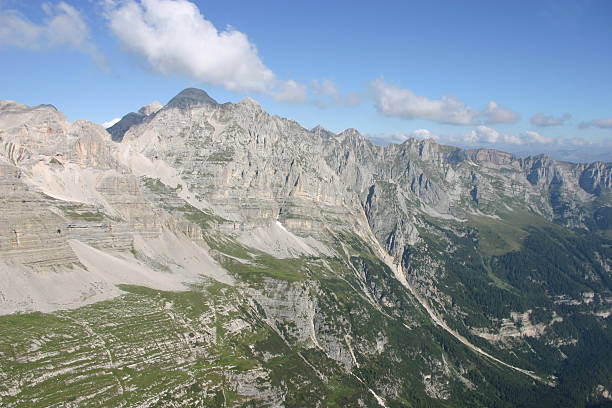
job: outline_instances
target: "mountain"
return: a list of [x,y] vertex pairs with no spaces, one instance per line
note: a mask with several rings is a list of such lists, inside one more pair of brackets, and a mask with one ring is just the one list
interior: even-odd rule
[[165,105],[128,115],[108,130],[88,121],[70,122],[51,105],[27,106],[9,101],[0,102],[0,351],[0,406],[329,406],[333,407],[602,406],[609,404],[612,388],[612,271],[612,164],[600,162],[577,164],[556,161],[544,156],[521,158],[491,149],[466,150],[413,139],[383,147],[374,145],[353,128],[335,135],[320,126],[308,131],[295,121],[268,114],[255,100],[219,104],[199,89],[186,89]]

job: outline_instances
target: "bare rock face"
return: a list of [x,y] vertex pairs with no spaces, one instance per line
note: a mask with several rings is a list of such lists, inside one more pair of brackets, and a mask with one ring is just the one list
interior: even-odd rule
[[140,112],[130,112],[121,118],[121,120],[116,123],[107,130],[112,135],[112,140],[116,142],[122,142],[123,136],[130,128],[143,122],[146,117],[146,115]]
[[155,101],[151,103],[140,108],[138,112],[146,116],[152,115],[164,107],[163,106],[159,101]]
[[114,142],[121,142],[123,139],[123,135],[132,127],[140,124],[146,120],[149,116],[153,115],[163,108],[162,104],[156,101],[144,106],[137,111],[139,112],[131,112],[121,118],[121,120],[107,129],[110,134]]
[[[426,140],[409,139],[400,145],[375,146],[353,128],[336,135],[319,126],[309,131],[296,122],[268,114],[250,97],[238,103],[219,104],[203,91],[189,87],[163,106],[156,102],[126,116],[107,131],[88,121],[69,122],[51,104],[30,107],[9,101],[0,102],[0,146],[4,195],[3,227],[0,241],[4,251],[33,251],[30,259],[65,259],[57,265],[78,261],[68,242],[72,239],[105,246],[128,249],[137,235],[156,239],[167,228],[203,245],[201,227],[168,211],[168,196],[160,201],[159,192],[143,185],[143,180],[159,182],[164,194],[172,194],[175,208],[186,206],[215,216],[219,233],[280,257],[295,254],[331,253],[329,247],[340,234],[353,234],[367,240],[373,239],[397,260],[404,259],[418,240],[424,217],[460,220],[478,213],[494,217],[505,211],[526,208],[551,220],[574,227],[584,227],[593,211],[606,206],[612,180],[612,166],[608,163],[573,164],[558,162],[543,156],[519,160],[504,152],[485,149],[465,151]],[[592,208],[591,202],[600,202],[600,207]],[[62,256],[49,258],[50,251]]]
[[131,112],[122,117],[119,121],[109,128],[107,129],[110,134],[113,141],[117,142],[121,142],[125,133],[132,127],[138,125],[146,120],[150,116],[154,114],[164,107],[160,102],[156,101],[142,107],[136,112]]
[[598,196],[612,188],[612,164],[600,162],[596,162],[583,165],[584,168],[580,174],[579,181],[580,187],[588,193]]
[[206,202],[212,211],[235,223],[240,230],[258,225],[269,225],[280,219],[285,225],[300,231],[317,233],[325,222],[330,221],[337,224],[359,212],[359,203],[354,194],[342,187],[322,157],[322,139],[315,136],[294,122],[269,115],[255,102],[248,99],[236,104],[218,105],[204,95],[186,91],[178,95],[150,120],[126,133],[124,143],[147,158],[162,160],[171,167],[181,169],[181,176],[192,195]]
[[[291,354],[290,370],[312,369],[309,385],[345,375],[366,391],[358,404],[386,406],[383,397],[402,401],[403,380],[393,373],[380,376],[371,358],[385,358],[385,374],[409,360],[417,375],[408,382],[422,384],[423,393],[434,399],[451,399],[458,381],[471,390],[476,388],[459,362],[446,361],[448,349],[421,352],[443,330],[488,359],[492,356],[449,328],[436,313],[450,317],[463,316],[448,288],[440,283],[454,272],[445,269],[445,258],[459,252],[459,246],[476,243],[472,219],[488,224],[518,212],[574,229],[609,229],[612,164],[599,162],[584,164],[561,163],[541,155],[520,160],[507,153],[488,149],[466,150],[415,139],[382,147],[373,144],[353,128],[336,134],[318,126],[309,131],[293,120],[270,115],[253,98],[221,105],[203,91],[189,87],[163,106],[158,101],[126,115],[108,130],[88,121],[70,122],[51,105],[28,106],[0,100],[0,314],[37,310],[47,312],[78,307],[123,295],[121,284],[155,289],[146,302],[139,288],[141,306],[150,300],[162,318],[187,304],[187,313],[172,317],[172,327],[183,327],[187,332],[159,344],[179,348],[184,363],[212,370],[235,385],[232,389],[262,405],[280,406],[291,387],[271,371]],[[558,320],[530,324],[525,312],[496,320],[499,327],[477,327],[470,333],[490,341],[492,347],[525,337],[542,338]],[[211,291],[205,301],[171,294],[197,287]],[[473,265],[478,274],[490,266],[470,252],[460,263]],[[211,352],[220,353],[225,364],[220,370],[216,360],[200,364]],[[537,375],[505,363],[504,367],[539,380]],[[234,362],[227,353],[246,352],[250,357]],[[597,254],[603,270],[610,271],[605,255]],[[418,330],[415,345],[403,342]],[[375,372],[368,383],[360,375]],[[251,343],[226,344],[239,338]],[[311,361],[326,362],[327,371]],[[274,364],[252,365],[260,359]],[[177,395],[188,392],[177,386]]]
[[489,162],[498,165],[510,164],[515,160],[511,154],[503,152],[493,149],[477,149],[475,150],[468,150],[466,153],[470,160],[477,162]]

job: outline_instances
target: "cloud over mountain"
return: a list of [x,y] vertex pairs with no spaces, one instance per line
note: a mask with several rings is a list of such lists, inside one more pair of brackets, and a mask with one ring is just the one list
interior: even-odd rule
[[382,78],[378,78],[371,83],[371,88],[375,103],[376,109],[382,114],[386,116],[398,117],[406,119],[423,119],[435,121],[441,123],[459,125],[467,125],[472,124],[479,113],[461,101],[453,97],[445,96],[439,99],[431,99],[424,96],[417,95],[411,90],[401,88],[389,83]]
[[488,124],[503,123],[514,123],[518,121],[519,115],[511,110],[502,106],[491,100],[483,111],[476,110],[457,98],[450,96],[443,96],[437,100],[415,94],[412,90],[399,87],[389,83],[381,77],[371,82],[371,89],[376,109],[385,116],[396,117],[410,120],[415,119],[429,120],[444,124],[459,125],[474,125],[484,123]]
[[[374,135],[368,135],[371,139],[380,144],[393,143],[400,143],[408,138],[425,139],[434,139],[441,143],[456,144],[462,146],[476,146],[481,145],[485,146],[496,145],[502,146],[523,145],[548,145],[560,142],[553,138],[542,135],[534,131],[526,131],[519,134],[511,134],[500,132],[488,126],[480,125],[464,133],[447,135],[434,133],[428,129],[416,129],[408,133],[394,133],[387,135],[380,134]],[[561,143],[570,143],[566,139]]]
[[486,124],[509,123],[516,123],[521,117],[515,112],[507,108],[501,106],[494,101],[490,101],[487,105],[486,109],[482,112],[482,116]]
[[283,102],[300,102],[305,100],[305,87],[292,80],[286,81],[278,79],[274,72],[264,64],[258,53],[256,46],[249,39],[246,34],[232,28],[221,31],[217,29],[211,21],[207,20],[194,3],[186,0],[129,0],[119,3],[111,2],[107,4],[106,16],[112,33],[117,37],[125,49],[143,60],[150,69],[161,74],[184,76],[205,83],[223,87],[229,91],[246,93],[250,92],[271,95]]

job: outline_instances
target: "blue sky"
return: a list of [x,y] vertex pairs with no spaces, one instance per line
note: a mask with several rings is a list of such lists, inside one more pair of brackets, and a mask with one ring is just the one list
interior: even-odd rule
[[253,1],[222,2],[175,0],[28,1],[0,0],[0,99],[12,99],[26,104],[53,103],[72,120],[83,118],[103,123],[157,99],[163,103],[188,85],[206,89],[217,101],[237,101],[249,94],[272,113],[294,118],[307,127],[320,124],[336,132],[353,126],[379,142],[400,141],[409,136],[433,137],[450,144],[491,146],[517,151],[547,151],[612,146],[612,1],[429,1],[425,2],[389,1],[379,4],[362,1],[309,2]]

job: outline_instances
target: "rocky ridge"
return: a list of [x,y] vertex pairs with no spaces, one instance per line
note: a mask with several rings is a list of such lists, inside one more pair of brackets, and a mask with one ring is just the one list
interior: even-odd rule
[[[465,150],[414,139],[384,147],[374,145],[353,128],[337,134],[318,127],[308,131],[294,121],[270,115],[253,99],[220,105],[202,90],[186,89],[162,107],[154,103],[126,116],[107,131],[88,121],[70,122],[51,105],[27,106],[8,101],[0,101],[0,237],[1,309],[3,313],[70,309],[126,295],[125,284],[171,292],[188,290],[195,285],[226,285],[226,292],[240,297],[242,306],[214,313],[226,319],[223,332],[236,333],[263,324],[288,347],[304,346],[296,357],[321,380],[347,372],[370,389],[359,401],[385,406],[386,401],[402,398],[402,379],[385,377],[385,381],[370,382],[361,368],[379,353],[397,353],[388,328],[372,333],[341,311],[350,302],[361,317],[380,312],[385,319],[399,319],[406,330],[424,330],[429,314],[452,322],[464,313],[443,284],[453,274],[443,258],[435,258],[432,245],[442,242],[449,254],[459,250],[458,240],[474,235],[469,226],[500,222],[525,212],[543,222],[585,231],[605,230],[612,185],[612,163],[574,164],[554,161],[544,156],[519,159],[498,150]],[[415,374],[424,393],[435,400],[450,399],[453,380],[461,384],[466,393],[475,387],[457,363],[449,363],[439,350],[428,356],[414,349],[408,350],[418,362]],[[225,377],[232,383],[241,384],[239,395],[280,405],[290,386],[273,384],[270,370],[261,365]],[[561,321],[556,317],[528,328],[514,329],[507,319],[497,335],[493,323],[475,335],[491,339],[487,353],[503,353],[496,344],[507,337],[544,336],[547,328]],[[352,292],[356,302],[329,288],[330,275]],[[320,353],[335,367],[329,371],[313,362],[312,352]],[[215,320],[200,321],[195,337],[214,329]],[[221,344],[217,338],[206,337],[205,355]],[[207,300],[205,310],[220,310],[219,305]],[[267,392],[254,384],[267,381]],[[267,351],[253,358],[271,359]],[[468,335],[477,329],[469,327],[460,333]],[[186,330],[196,323],[184,321]],[[508,311],[508,320],[519,312]],[[605,263],[606,255],[596,254]]]

